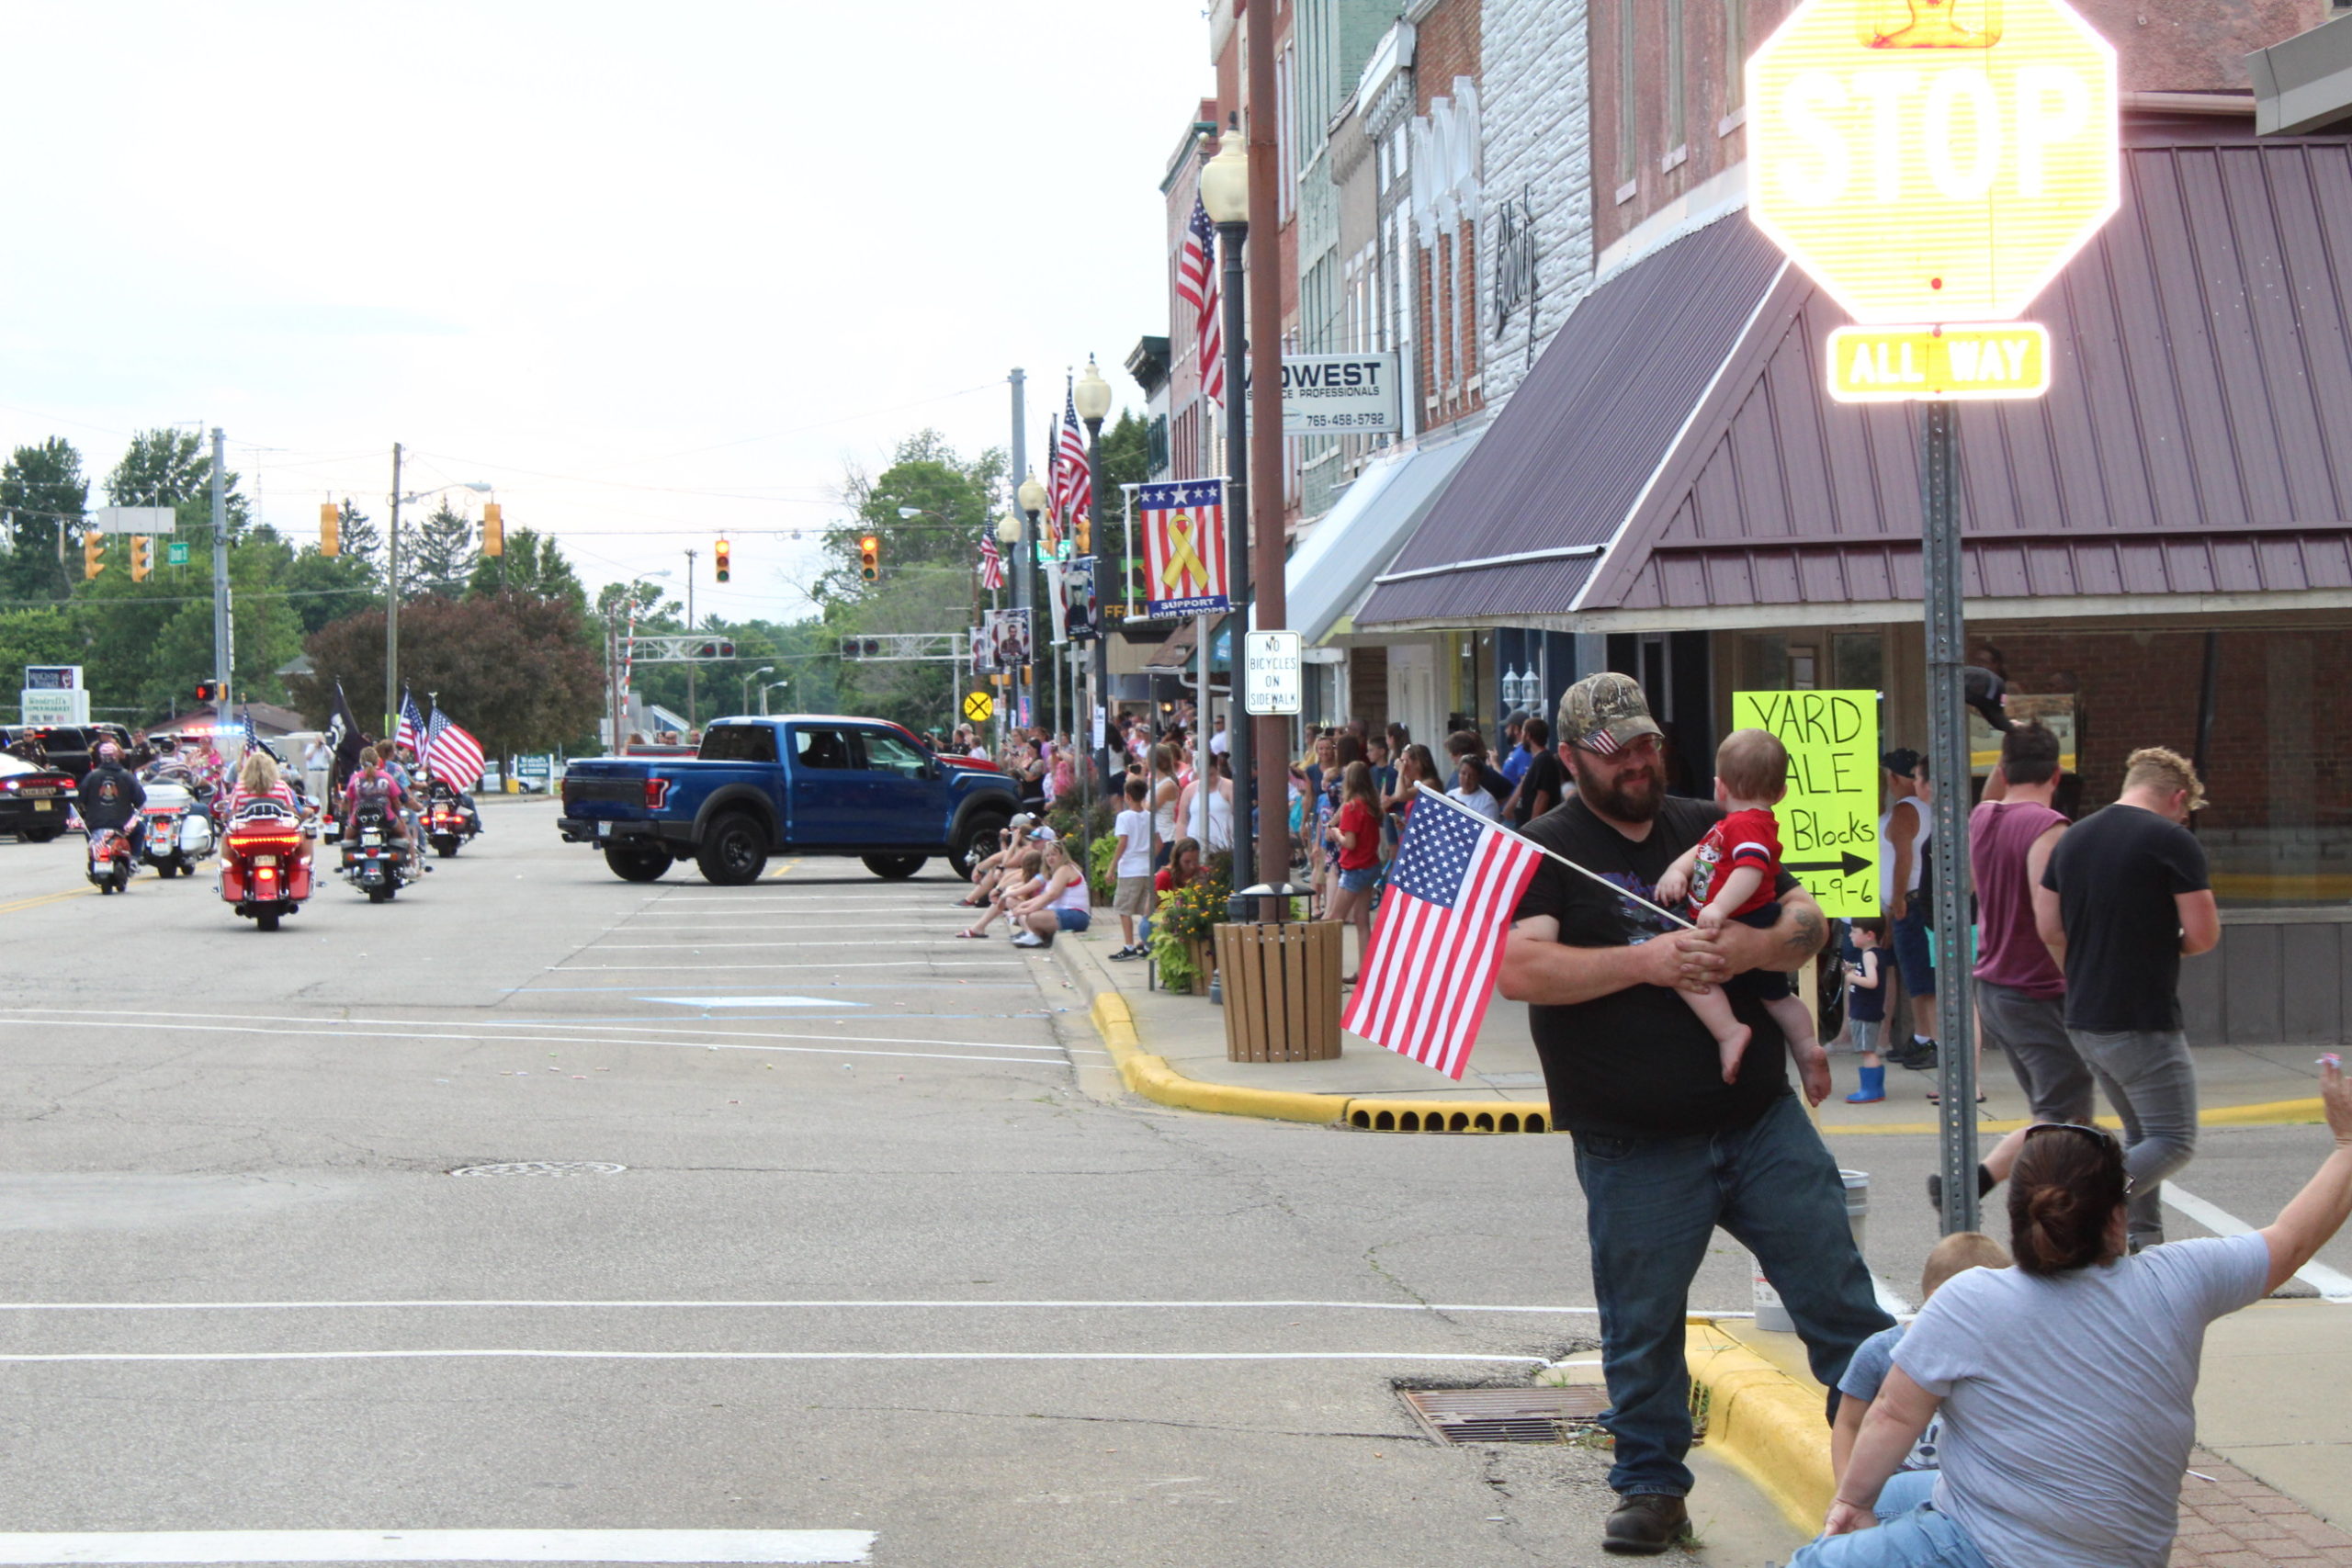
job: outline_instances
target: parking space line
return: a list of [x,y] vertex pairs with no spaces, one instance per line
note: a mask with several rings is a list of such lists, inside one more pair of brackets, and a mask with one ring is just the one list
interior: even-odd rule
[[[2181,1189],[2176,1182],[2168,1179],[2161,1187],[2161,1201],[2222,1237],[2251,1234],[2256,1229],[2209,1201]],[[2340,1304],[2352,1304],[2352,1278],[2331,1267],[2314,1260],[2297,1271],[2295,1277],[2312,1286],[2324,1299]]]
[[39,1568],[53,1564],[207,1564],[460,1562],[601,1563],[853,1564],[868,1562],[877,1532],[854,1529],[431,1529],[424,1530],[248,1530],[0,1534],[0,1566]]

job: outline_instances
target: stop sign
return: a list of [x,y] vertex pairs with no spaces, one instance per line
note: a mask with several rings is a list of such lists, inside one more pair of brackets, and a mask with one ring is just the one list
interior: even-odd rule
[[2063,0],[1806,0],[1747,62],[1750,218],[1860,322],[1951,322],[2015,319],[2120,205],[2119,91],[2115,50]]

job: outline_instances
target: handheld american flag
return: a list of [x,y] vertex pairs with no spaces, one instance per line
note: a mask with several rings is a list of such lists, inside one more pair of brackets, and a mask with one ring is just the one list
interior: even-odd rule
[[1544,853],[1541,848],[1453,802],[1423,784],[1394,863],[1361,982],[1341,1021],[1349,1031],[1460,1080],[1489,1002],[1510,915]]
[[461,791],[470,791],[482,777],[486,757],[481,746],[470,734],[452,722],[438,709],[436,702],[426,730],[423,756],[430,773]]

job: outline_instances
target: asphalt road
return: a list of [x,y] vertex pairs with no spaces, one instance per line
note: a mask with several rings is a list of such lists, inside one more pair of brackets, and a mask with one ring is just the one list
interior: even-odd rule
[[[591,852],[557,843],[550,807],[497,804],[487,837],[386,907],[332,881],[277,934],[233,919],[202,876],[101,899],[81,889],[77,846],[0,844],[1,1052],[0,1561],[14,1531],[868,1530],[880,1564],[1595,1562],[1606,1456],[1577,1448],[1444,1449],[1418,1434],[1396,1385],[1523,1379],[1543,1362],[1591,1359],[1592,1300],[1566,1142],[1555,1138],[1408,1138],[1165,1111],[1125,1098],[1051,959],[957,939],[944,869],[891,886],[844,862],[785,863],[754,888],[618,882]],[[2248,1218],[2265,1218],[2316,1156],[2313,1129],[2217,1134],[2199,1174]],[[1928,1139],[1868,1139],[1887,1186],[1870,1250],[1898,1292],[1933,1234],[1924,1200],[1900,1204],[1934,1156]],[[1782,1544],[1729,1475],[1710,1466],[1694,1504],[1724,1562],[1755,1562]],[[1698,1283],[1694,1308],[1747,1306],[1745,1258],[1726,1242]],[[527,1161],[611,1167],[560,1176],[451,1173]]]

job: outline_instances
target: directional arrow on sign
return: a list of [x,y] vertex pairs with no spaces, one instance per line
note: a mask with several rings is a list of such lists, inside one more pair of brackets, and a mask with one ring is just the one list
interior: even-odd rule
[[1807,863],[1783,862],[1783,869],[1792,873],[1823,872],[1849,876],[1870,868],[1874,863],[1849,851],[1843,853],[1841,860]]

